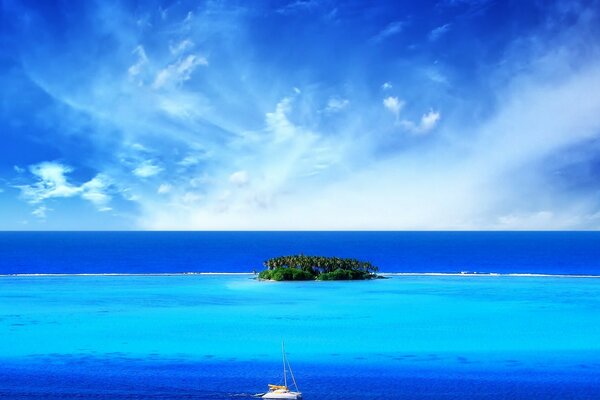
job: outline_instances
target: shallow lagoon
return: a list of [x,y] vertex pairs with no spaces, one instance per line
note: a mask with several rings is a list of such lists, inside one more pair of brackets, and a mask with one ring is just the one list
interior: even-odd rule
[[306,399],[401,398],[471,399],[482,398],[596,398],[600,393],[600,278],[476,276],[398,276],[383,280],[356,282],[328,282],[276,283],[255,281],[250,275],[159,275],[151,276],[72,276],[0,277],[0,396],[11,398],[231,398],[264,391],[267,383],[277,383],[280,372],[280,339],[285,338],[290,359]]

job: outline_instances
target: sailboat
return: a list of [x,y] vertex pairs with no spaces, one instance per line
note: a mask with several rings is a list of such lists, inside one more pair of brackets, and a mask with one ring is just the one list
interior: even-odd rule
[[[269,391],[260,397],[264,399],[281,399],[298,400],[302,399],[302,394],[299,390],[297,385],[290,365],[287,359],[283,339],[282,342],[283,369],[284,385],[278,385],[268,384]],[[289,371],[295,390],[296,391],[291,391],[288,386],[287,379],[287,371]]]

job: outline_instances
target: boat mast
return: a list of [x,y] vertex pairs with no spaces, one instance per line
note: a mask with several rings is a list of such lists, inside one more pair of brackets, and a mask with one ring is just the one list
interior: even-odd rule
[[287,389],[287,380],[286,363],[286,359],[285,352],[284,341],[282,338],[282,346],[283,364],[283,369],[284,381],[284,385]]
[[288,363],[288,368],[290,371],[291,376],[294,386],[297,392],[299,389],[295,380],[295,379],[291,366],[288,360],[287,365]]

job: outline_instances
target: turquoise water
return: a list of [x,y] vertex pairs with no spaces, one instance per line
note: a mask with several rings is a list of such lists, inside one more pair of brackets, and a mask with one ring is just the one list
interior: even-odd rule
[[[277,380],[280,367],[280,341],[285,338],[290,360],[306,398],[332,398],[436,398],[558,398],[556,393],[573,398],[597,398],[600,389],[600,278],[581,278],[484,276],[395,276],[390,279],[359,282],[318,282],[284,283],[258,282],[249,275],[163,275],[155,276],[72,276],[0,277],[0,394],[8,398],[49,398],[66,390],[77,398],[152,398],[163,390],[166,394],[160,398],[229,398],[263,391],[267,381]],[[374,382],[381,377],[394,393],[388,393]],[[22,381],[26,378],[31,391],[24,392]],[[335,394],[342,382],[344,394]]]

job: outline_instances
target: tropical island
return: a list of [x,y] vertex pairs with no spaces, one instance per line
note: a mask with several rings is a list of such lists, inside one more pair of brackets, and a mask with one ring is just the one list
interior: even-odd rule
[[349,258],[328,257],[320,256],[309,256],[301,254],[297,255],[284,256],[272,258],[264,262],[264,265],[267,269],[259,273],[258,278],[263,280],[284,281],[296,281],[319,280],[323,281],[332,280],[363,280],[381,278],[376,273],[379,268],[368,262]]

